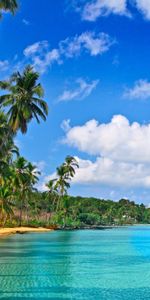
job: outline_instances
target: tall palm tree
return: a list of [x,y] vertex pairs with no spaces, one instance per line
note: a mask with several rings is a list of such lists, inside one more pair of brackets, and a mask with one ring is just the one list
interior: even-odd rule
[[28,161],[27,170],[27,179],[24,185],[24,194],[25,196],[24,201],[24,205],[26,209],[26,216],[28,221],[29,219],[29,204],[32,197],[33,190],[34,191],[36,191],[36,188],[34,188],[34,185],[38,182],[39,178],[37,177],[41,174],[38,170],[36,166],[29,162]]
[[57,175],[58,179],[56,183],[56,188],[58,188],[61,198],[62,197],[67,193],[67,189],[70,188],[70,183],[68,181],[70,180],[69,175],[64,164],[61,165],[61,166],[57,168]]
[[39,172],[37,171],[36,166],[34,166],[25,159],[23,157],[19,157],[14,163],[13,166],[14,170],[13,179],[14,191],[18,194],[19,202],[20,213],[19,222],[20,227],[22,224],[22,219],[23,209],[25,205],[25,202],[27,194],[29,194],[29,190],[31,192],[33,188],[33,186],[38,180],[38,176]]
[[16,0],[0,0],[0,17],[2,17],[2,12],[5,11],[7,12],[8,11],[12,13],[13,14],[15,13],[18,7],[18,1]]
[[74,157],[70,156],[67,156],[64,163],[59,167],[56,170],[57,178],[58,178],[56,183],[56,187],[58,191],[60,196],[59,199],[57,209],[59,209],[63,200],[63,196],[66,195],[67,195],[67,191],[70,187],[70,182],[73,177],[74,177],[75,173],[75,169],[76,167],[78,168],[79,166],[77,161]]
[[55,209],[55,204],[59,197],[58,196],[58,187],[56,185],[57,180],[56,178],[54,179],[48,180],[50,181],[46,184],[47,192],[46,190],[46,195],[47,199],[51,201],[52,203],[52,208]]
[[19,129],[20,129],[23,134],[27,132],[27,125],[34,117],[39,124],[41,118],[45,121],[48,114],[48,107],[47,103],[43,100],[44,92],[42,86],[37,81],[39,78],[39,73],[35,72],[31,66],[27,66],[24,70],[22,74],[19,72],[14,73],[8,81],[0,81],[0,88],[3,90],[7,90],[8,94],[0,96],[0,107],[8,108],[7,114],[8,118],[8,123],[14,135]]

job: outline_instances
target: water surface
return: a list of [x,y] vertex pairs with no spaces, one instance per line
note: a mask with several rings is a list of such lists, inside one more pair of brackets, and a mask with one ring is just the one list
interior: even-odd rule
[[14,235],[0,240],[0,299],[9,299],[13,300],[18,299],[53,299],[57,300],[66,299],[81,300],[79,299],[98,300],[150,300],[150,226],[136,226],[134,227],[124,228],[101,231],[96,230],[64,231],[45,233],[37,233],[21,235]]

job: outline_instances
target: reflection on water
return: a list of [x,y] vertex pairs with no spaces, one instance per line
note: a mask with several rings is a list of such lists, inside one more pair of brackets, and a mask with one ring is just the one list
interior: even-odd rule
[[75,299],[114,300],[120,299],[121,300],[141,300],[150,299],[150,227],[146,226],[124,228],[102,231],[63,231],[38,234],[15,235],[0,240],[0,299],[63,299]]

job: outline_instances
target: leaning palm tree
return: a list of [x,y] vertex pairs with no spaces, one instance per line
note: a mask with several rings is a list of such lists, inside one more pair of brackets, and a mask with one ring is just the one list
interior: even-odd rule
[[2,13],[3,11],[10,12],[13,14],[15,13],[18,7],[18,1],[16,0],[0,0],[0,17],[2,17]]
[[8,118],[8,123],[14,135],[20,129],[23,134],[27,132],[27,125],[34,117],[39,124],[41,118],[45,121],[48,114],[48,107],[47,103],[43,100],[44,92],[42,86],[37,81],[39,78],[39,73],[35,71],[32,66],[27,66],[22,74],[19,72],[14,73],[8,81],[0,81],[0,88],[3,90],[7,90],[9,94],[5,94],[0,97],[0,107],[8,108],[7,114]]

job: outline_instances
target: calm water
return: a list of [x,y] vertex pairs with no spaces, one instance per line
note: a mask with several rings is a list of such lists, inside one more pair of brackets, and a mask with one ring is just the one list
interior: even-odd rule
[[15,235],[0,240],[0,299],[55,299],[59,300],[63,299],[114,300],[150,300],[150,226],[141,226],[118,229],[101,231],[83,231],[65,232],[67,231],[38,234]]

